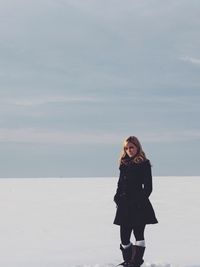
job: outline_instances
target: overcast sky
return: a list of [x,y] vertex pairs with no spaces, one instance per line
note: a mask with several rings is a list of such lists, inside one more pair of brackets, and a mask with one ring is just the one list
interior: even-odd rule
[[199,175],[200,142],[200,103],[200,0],[171,0],[167,1],[153,0],[32,0],[0,0],[0,177],[85,177],[118,176],[118,160],[123,140],[132,134],[139,138],[147,156],[152,162],[154,175]]

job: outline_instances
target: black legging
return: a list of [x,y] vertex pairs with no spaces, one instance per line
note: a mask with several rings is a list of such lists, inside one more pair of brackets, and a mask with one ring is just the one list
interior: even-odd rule
[[136,241],[143,240],[144,240],[144,235],[145,223],[144,225],[142,224],[143,225],[139,225],[132,227],[122,226],[121,224],[120,228],[120,232],[121,242],[123,245],[128,245],[130,242],[130,240],[132,229],[136,240]]

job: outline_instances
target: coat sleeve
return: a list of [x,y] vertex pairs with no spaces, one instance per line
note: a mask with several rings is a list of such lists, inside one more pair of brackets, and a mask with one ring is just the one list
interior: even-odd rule
[[149,197],[151,193],[153,188],[152,187],[152,177],[151,166],[149,162],[145,168],[144,175],[144,188],[143,188],[145,196],[148,197]]
[[118,180],[116,194],[114,195],[114,199],[113,199],[116,204],[118,205],[120,199],[120,195],[122,190],[121,185],[121,170],[120,172],[119,179]]

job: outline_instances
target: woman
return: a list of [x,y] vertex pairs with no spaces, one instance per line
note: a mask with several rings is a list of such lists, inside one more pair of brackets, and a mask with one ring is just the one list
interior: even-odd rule
[[[138,138],[134,136],[129,136],[124,142],[122,154],[120,158],[120,174],[114,199],[117,207],[115,218],[113,223],[120,226],[120,234],[121,242],[120,247],[124,261],[121,265],[131,267],[139,267],[144,262],[143,258],[145,247],[144,231],[146,224],[154,224],[159,223],[157,219],[150,201],[149,197],[152,191],[152,181],[151,166],[150,162],[146,157]],[[133,231],[136,241],[134,245],[130,242],[131,232]]]

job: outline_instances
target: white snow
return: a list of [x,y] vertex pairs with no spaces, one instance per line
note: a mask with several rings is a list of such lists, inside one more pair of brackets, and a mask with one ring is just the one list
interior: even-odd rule
[[[17,178],[0,178],[0,267],[79,267],[110,267],[122,261],[121,252],[119,248],[119,226],[113,224],[114,217],[116,209],[113,200],[118,178],[102,178]],[[144,257],[145,262],[143,266],[151,267],[158,266],[200,266],[199,241],[199,232],[200,218],[199,214],[200,200],[199,194],[200,190],[200,177],[153,177],[153,191],[150,199],[155,211],[159,224],[147,225],[145,231],[146,249]]]

